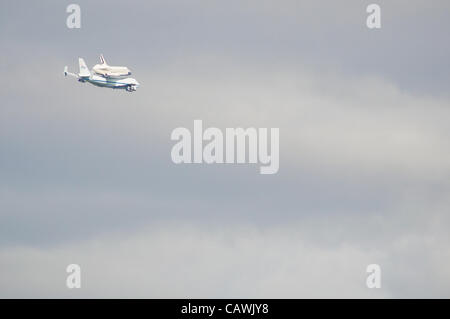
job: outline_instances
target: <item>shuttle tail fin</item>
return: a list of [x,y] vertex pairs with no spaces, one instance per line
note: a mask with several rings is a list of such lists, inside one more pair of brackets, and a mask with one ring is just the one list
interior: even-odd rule
[[85,59],[79,58],[79,70],[80,68],[79,75],[81,77],[89,77],[90,75],[90,73],[86,64],[84,60]]
[[101,54],[100,57],[101,64],[107,65],[106,60],[104,58],[103,54]]

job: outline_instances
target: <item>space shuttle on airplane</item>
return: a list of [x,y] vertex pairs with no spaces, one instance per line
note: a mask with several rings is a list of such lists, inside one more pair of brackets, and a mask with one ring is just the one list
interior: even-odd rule
[[110,66],[107,65],[102,55],[101,57],[102,64],[95,65],[91,72],[90,72],[83,58],[79,58],[79,73],[77,74],[69,72],[67,66],[64,67],[64,74],[65,76],[69,75],[78,79],[78,81],[83,83],[87,82],[98,87],[105,87],[115,89],[124,89],[129,92],[136,91],[140,84],[136,79],[129,77],[131,73],[128,68],[124,67]]
[[130,70],[126,67],[120,66],[109,66],[106,62],[104,58],[103,54],[101,54],[100,57],[101,64],[97,64],[92,68],[93,72],[97,74],[106,78],[117,78],[126,77],[130,75],[132,75],[131,74]]

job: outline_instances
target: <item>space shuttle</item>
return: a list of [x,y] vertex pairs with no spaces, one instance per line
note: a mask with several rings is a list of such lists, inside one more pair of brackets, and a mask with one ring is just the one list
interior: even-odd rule
[[106,78],[120,78],[129,76],[131,74],[130,70],[126,67],[120,66],[109,66],[106,62],[103,55],[101,53],[100,58],[100,64],[96,64],[93,68],[93,72],[97,74]]
[[79,73],[73,73],[68,71],[68,66],[64,66],[64,76],[69,76],[77,78],[80,83],[89,83],[95,86],[116,89],[124,89],[129,92],[135,92],[140,85],[137,80],[128,76],[132,73],[125,67],[120,67],[108,66],[101,55],[101,64],[96,65],[90,72],[83,58],[79,58]]

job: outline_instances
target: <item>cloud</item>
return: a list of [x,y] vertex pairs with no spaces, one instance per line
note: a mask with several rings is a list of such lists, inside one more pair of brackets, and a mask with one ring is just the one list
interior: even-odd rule
[[[3,249],[0,254],[3,261],[3,271],[7,271],[10,276],[1,278],[2,296],[29,297],[107,297],[202,298],[251,297],[255,298],[304,297],[348,297],[353,296],[380,297],[389,295],[384,291],[374,292],[365,287],[365,265],[371,260],[379,258],[378,253],[358,251],[345,245],[336,249],[312,247],[303,241],[300,234],[292,227],[288,232],[284,229],[261,230],[244,226],[233,229],[219,227],[208,228],[199,226],[174,224],[154,226],[145,232],[128,236],[113,235],[104,238],[46,250],[29,248]],[[65,263],[79,263],[82,269],[82,288],[78,291],[71,291],[65,287]]]
[[[9,75],[0,79],[2,102],[0,110],[0,232],[0,296],[129,297],[439,297],[449,296],[448,250],[449,149],[449,99],[445,92],[448,75],[439,75],[446,69],[448,42],[435,40],[446,28],[429,20],[439,10],[425,2],[402,7],[383,5],[383,31],[369,36],[361,23],[360,8],[301,4],[294,1],[275,8],[270,2],[253,2],[244,8],[234,3],[224,8],[200,3],[185,13],[186,6],[154,4],[144,8],[127,5],[132,27],[138,31],[143,21],[152,23],[138,49],[116,49],[115,34],[103,31],[105,26],[92,17],[100,14],[95,4],[82,4],[85,29],[73,34],[52,26],[66,22],[57,15],[58,7],[49,4],[49,20],[38,29],[8,24],[15,36],[6,37],[2,69]],[[175,127],[192,127],[194,119],[202,119],[205,127],[280,127],[280,172],[272,176],[260,176],[257,165],[174,165],[170,159],[170,134]],[[62,68],[67,63],[72,70],[79,54],[92,66],[99,52],[105,54],[109,62],[129,65],[142,87],[133,94],[94,87],[62,77]],[[73,261],[82,264],[85,284],[80,292],[65,289],[65,267]],[[383,270],[383,290],[375,291],[365,288],[366,265],[379,262]],[[121,3],[111,9],[111,16],[122,15]],[[426,45],[415,47],[425,37]],[[424,69],[437,76],[425,76]],[[32,8],[22,14],[34,15]]]
[[[306,238],[301,224],[263,229],[247,225],[228,227],[175,222],[171,224],[155,224],[144,231],[128,235],[116,233],[92,240],[57,246],[49,249],[23,247],[1,248],[2,272],[9,275],[0,277],[1,288],[0,295],[4,297],[52,297],[75,298],[81,297],[150,298],[323,298],[448,297],[448,282],[450,274],[446,265],[450,256],[443,245],[430,238],[424,242],[420,236],[407,237],[394,240],[386,250],[376,245],[365,249],[354,243],[335,243],[326,246]],[[82,289],[70,290],[65,287],[65,267],[71,263],[80,264],[82,271]],[[382,288],[370,290],[366,286],[366,266],[377,262],[382,268]],[[420,262],[416,259],[417,250],[422,250],[424,258]],[[334,229],[328,225],[329,235],[336,235]]]

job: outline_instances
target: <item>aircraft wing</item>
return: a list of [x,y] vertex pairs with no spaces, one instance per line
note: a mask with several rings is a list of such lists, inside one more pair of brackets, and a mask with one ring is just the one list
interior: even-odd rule
[[64,76],[66,76],[68,75],[78,78],[80,77],[76,74],[69,72],[68,71],[68,66],[65,66],[64,69]]

